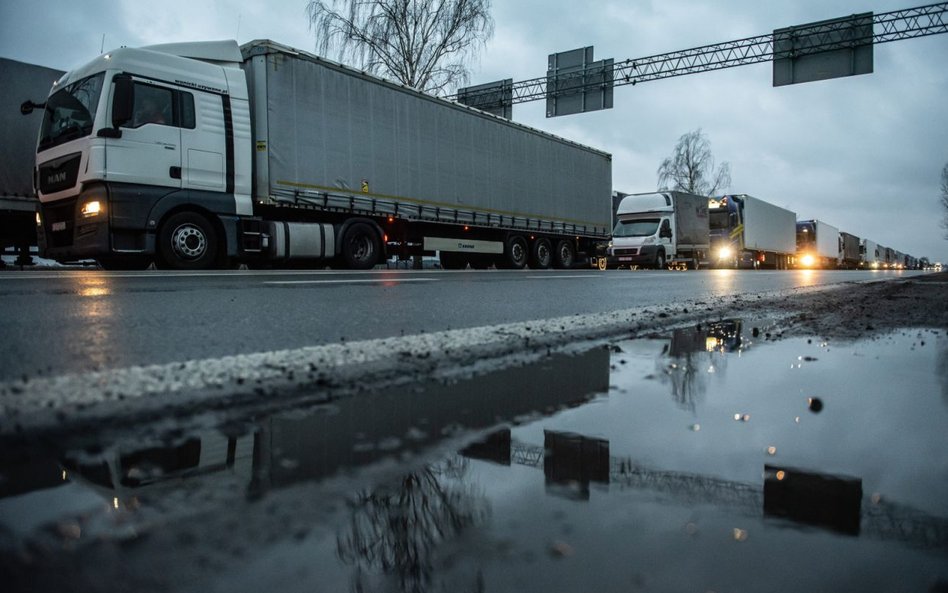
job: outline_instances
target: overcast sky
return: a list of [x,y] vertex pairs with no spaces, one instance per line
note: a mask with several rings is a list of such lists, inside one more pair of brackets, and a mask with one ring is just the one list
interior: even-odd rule
[[[817,218],[853,234],[919,257],[948,262],[948,243],[940,226],[939,183],[941,170],[948,160],[948,34],[882,44],[875,48],[873,74],[777,88],[771,87],[771,64],[765,63],[616,88],[613,110],[547,119],[543,101],[514,105],[514,120],[613,153],[613,189],[629,193],[655,190],[657,165],[671,153],[680,135],[701,127],[710,140],[716,160],[730,162],[732,178],[731,192],[750,194],[795,211],[799,219]],[[624,60],[766,34],[774,29],[869,11],[878,13],[924,5],[926,0],[793,0],[788,2],[655,0],[580,3],[573,0],[493,0],[496,32],[474,68],[471,85],[510,77],[516,81],[545,76],[548,54],[593,45],[596,59]],[[78,66],[99,54],[101,49],[180,41],[235,38],[241,43],[262,37],[313,52],[316,40],[306,17],[306,0],[168,0],[146,3],[136,0],[3,0],[0,4],[0,56],[64,70]]]

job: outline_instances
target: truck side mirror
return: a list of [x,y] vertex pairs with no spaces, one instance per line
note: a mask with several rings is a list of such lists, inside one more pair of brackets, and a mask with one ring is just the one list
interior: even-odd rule
[[46,103],[35,103],[29,100],[28,100],[21,103],[20,110],[22,115],[28,115],[32,113],[34,109],[41,108],[45,108]]
[[118,75],[113,79],[115,87],[113,98],[112,111],[112,126],[116,130],[126,123],[132,120],[133,115],[134,97],[134,84],[130,76],[126,75]]

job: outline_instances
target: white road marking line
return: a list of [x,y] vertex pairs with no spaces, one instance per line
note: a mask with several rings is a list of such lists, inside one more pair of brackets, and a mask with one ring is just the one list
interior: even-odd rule
[[320,280],[297,280],[275,281],[266,281],[262,284],[275,285],[289,285],[312,284],[355,284],[378,283],[390,283],[397,284],[411,282],[437,282],[436,278],[373,278],[371,279],[342,279]]

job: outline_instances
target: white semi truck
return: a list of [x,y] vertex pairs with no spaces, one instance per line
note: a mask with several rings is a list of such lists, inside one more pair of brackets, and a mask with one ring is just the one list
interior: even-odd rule
[[743,193],[709,199],[710,237],[713,265],[726,268],[760,268],[787,269],[795,253],[796,213]]
[[669,266],[695,269],[709,264],[709,237],[708,197],[678,191],[664,191],[660,192],[625,195],[618,205],[612,241],[607,253],[607,267],[629,267],[638,266],[659,269]]
[[796,223],[796,249],[795,268],[811,268],[834,269],[839,266],[841,253],[840,231],[836,227],[819,220],[814,219],[810,220],[801,220]]
[[36,157],[41,216],[40,245],[46,256],[62,261],[92,257],[108,268],[140,268],[154,262],[160,267],[189,269],[234,265],[337,265],[367,270],[392,255],[405,258],[438,252],[444,267],[569,267],[607,242],[611,228],[611,158],[609,154],[363,73],[270,41],[254,41],[239,47],[233,40],[118,49],[62,76],[48,96]]

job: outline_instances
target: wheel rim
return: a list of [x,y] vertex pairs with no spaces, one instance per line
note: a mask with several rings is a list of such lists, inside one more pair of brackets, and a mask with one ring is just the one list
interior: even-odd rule
[[358,235],[350,240],[350,252],[354,260],[359,261],[365,261],[373,254],[373,246],[371,241],[366,235]]
[[206,252],[208,244],[206,235],[201,228],[193,224],[189,223],[176,227],[172,233],[171,238],[172,248],[175,254],[185,260],[195,260],[200,258]]
[[526,256],[526,250],[523,244],[519,241],[513,241],[510,248],[511,259],[514,264],[518,266],[525,264]]
[[561,246],[559,252],[560,260],[563,266],[568,266],[572,264],[572,250],[568,244],[564,242]]
[[544,243],[537,246],[537,259],[540,266],[545,268],[550,266],[552,254],[549,246]]

